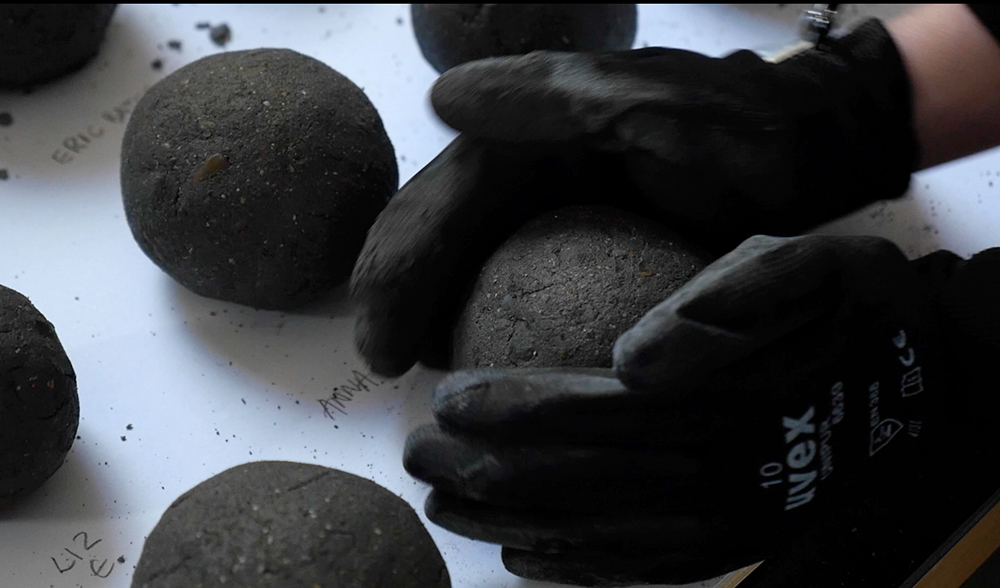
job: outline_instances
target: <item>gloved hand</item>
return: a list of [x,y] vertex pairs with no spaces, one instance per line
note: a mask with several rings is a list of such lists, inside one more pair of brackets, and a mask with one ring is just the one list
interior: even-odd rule
[[618,586],[642,583],[680,583],[709,578],[765,558],[837,506],[887,484],[904,492],[921,491],[907,483],[945,459],[953,461],[987,447],[981,442],[963,446],[958,441],[969,431],[989,431],[975,422],[985,400],[963,385],[966,375],[983,373],[1000,347],[1000,314],[993,310],[1000,287],[1000,250],[992,250],[966,262],[944,251],[910,263],[892,243],[881,238],[808,236],[795,238],[753,237],[706,269],[622,335],[614,347],[614,370],[476,370],[450,374],[435,391],[433,408],[437,424],[417,429],[408,440],[403,464],[412,475],[434,486],[425,508],[430,520],[461,535],[502,545],[506,568],[523,577],[584,585]]
[[774,65],[746,50],[720,59],[680,50],[650,49],[604,54],[543,52],[464,64],[445,73],[434,86],[430,99],[441,118],[464,134],[400,190],[374,224],[353,274],[353,293],[360,306],[356,334],[360,355],[381,375],[400,375],[422,357],[447,355],[436,348],[441,330],[449,330],[456,300],[493,248],[526,218],[546,208],[585,203],[608,203],[659,218],[694,242],[721,254],[752,234],[792,235],[878,200],[902,195],[917,160],[907,75],[893,41],[878,21],[870,20],[826,50],[811,50]]

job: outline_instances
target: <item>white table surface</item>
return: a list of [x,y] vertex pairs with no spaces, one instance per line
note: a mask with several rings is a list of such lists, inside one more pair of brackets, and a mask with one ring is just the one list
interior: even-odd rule
[[[294,460],[340,468],[371,479],[399,494],[420,512],[428,489],[405,474],[399,459],[407,431],[429,419],[429,395],[438,373],[412,373],[400,380],[368,384],[329,419],[320,401],[331,397],[333,388],[355,385],[364,368],[352,349],[351,318],[341,291],[326,302],[297,313],[264,312],[199,297],[176,285],[139,251],[124,221],[119,184],[119,147],[129,106],[144,89],[180,66],[220,50],[196,22],[228,23],[234,34],[226,50],[284,46],[322,60],[362,86],[379,111],[395,147],[403,182],[434,157],[454,135],[432,115],[426,96],[436,74],[417,51],[406,5],[245,6],[120,5],[100,55],[84,70],[26,95],[0,92],[0,112],[12,113],[13,125],[0,128],[0,166],[10,177],[0,181],[0,283],[26,294],[54,325],[77,372],[81,407],[80,435],[65,465],[41,490],[0,517],[0,585],[4,588],[127,588],[145,537],[172,500],[197,483],[229,467],[253,460]],[[914,257],[943,247],[967,255],[1000,242],[1000,173],[1000,152],[993,151],[917,175],[908,198],[872,207],[820,230],[833,233],[871,233],[892,238]],[[772,53],[795,39],[794,22],[802,5],[640,6],[637,45],[665,45],[720,55],[741,47]],[[553,585],[521,580],[503,570],[497,547],[475,543],[428,524],[458,588],[540,588]],[[107,578],[98,578],[82,564],[60,574],[55,565],[67,566],[66,548],[81,550],[84,539],[91,548],[86,554]],[[63,141],[80,133],[90,138],[84,149],[69,154]],[[861,8],[865,14],[891,15],[900,9],[876,5]],[[183,42],[180,52],[166,46],[172,38]],[[155,58],[164,62],[160,72],[150,66]],[[847,14],[856,20],[858,10],[849,4]]]

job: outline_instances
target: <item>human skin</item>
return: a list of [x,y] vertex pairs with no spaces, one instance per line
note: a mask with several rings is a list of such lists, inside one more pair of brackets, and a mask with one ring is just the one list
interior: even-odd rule
[[914,113],[914,125],[920,146],[919,169],[925,169],[1000,145],[1000,108],[997,101],[1000,96],[1000,45],[978,18],[966,5],[922,5],[890,21],[887,26],[901,54],[911,82]]

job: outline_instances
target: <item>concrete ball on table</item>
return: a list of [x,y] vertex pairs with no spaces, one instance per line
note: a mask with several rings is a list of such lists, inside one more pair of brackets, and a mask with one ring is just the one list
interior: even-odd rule
[[619,336],[711,262],[713,258],[658,223],[612,207],[575,206],[544,214],[530,221],[503,243],[485,263],[456,323],[452,345],[453,368],[498,367],[612,367],[612,347]]
[[117,4],[1,4],[0,9],[0,88],[23,88],[60,77],[79,69],[92,59],[98,52]]
[[54,327],[24,296],[13,290],[0,286],[0,509],[35,491],[62,466],[73,443],[78,429],[80,411],[75,372],[56,334]]
[[567,51],[622,51],[632,48],[636,31],[637,13],[635,4],[412,4],[411,15],[418,45],[428,62],[440,73],[462,63],[492,57],[524,54],[538,50]]
[[132,588],[173,588],[237,586],[241,588],[333,587],[340,588],[450,588],[450,578],[440,553],[412,507],[390,491],[370,481],[348,473],[311,464],[271,461],[239,465],[208,479],[179,497],[165,512],[146,540],[132,580]]
[[288,49],[261,49],[222,53],[202,58],[163,78],[142,97],[128,123],[122,146],[121,183],[127,221],[140,248],[162,269],[182,285],[200,295],[264,309],[285,309],[300,306],[325,294],[348,278],[371,224],[398,187],[398,171],[394,151],[377,112],[360,87],[321,62]]

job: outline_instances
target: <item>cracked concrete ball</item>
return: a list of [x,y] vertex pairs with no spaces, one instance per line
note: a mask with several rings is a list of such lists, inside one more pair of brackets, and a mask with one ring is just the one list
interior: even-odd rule
[[79,405],[75,373],[51,323],[24,296],[13,290],[0,286],[0,508],[20,499],[38,488],[62,466],[75,438],[79,422]]
[[168,508],[146,540],[132,580],[131,588],[280,588],[320,586],[324,588],[450,588],[449,575],[439,551],[413,509],[389,490],[358,476],[317,465],[276,461],[265,461],[243,464],[218,474],[183,494]]
[[496,250],[483,267],[455,327],[452,350],[452,364],[455,369],[479,367],[612,367],[612,347],[619,336],[634,325],[641,317],[702,270],[712,258],[657,223],[611,207],[574,206],[544,214],[527,223]]
[[295,308],[318,298],[347,279],[371,224],[399,186],[395,153],[376,110],[359,87],[323,63],[287,49],[262,49],[212,54],[183,67],[156,83],[140,100],[127,125],[121,152],[121,184],[126,216],[134,238],[147,256],[178,282],[196,294],[265,309]]
[[637,15],[636,4],[411,4],[411,16],[418,45],[428,62],[440,73],[462,63],[492,57],[526,54],[536,50],[571,51],[619,51],[631,49],[636,31]]
[[0,88],[22,88],[54,79],[70,73],[82,67],[97,54],[117,4],[0,4]]

